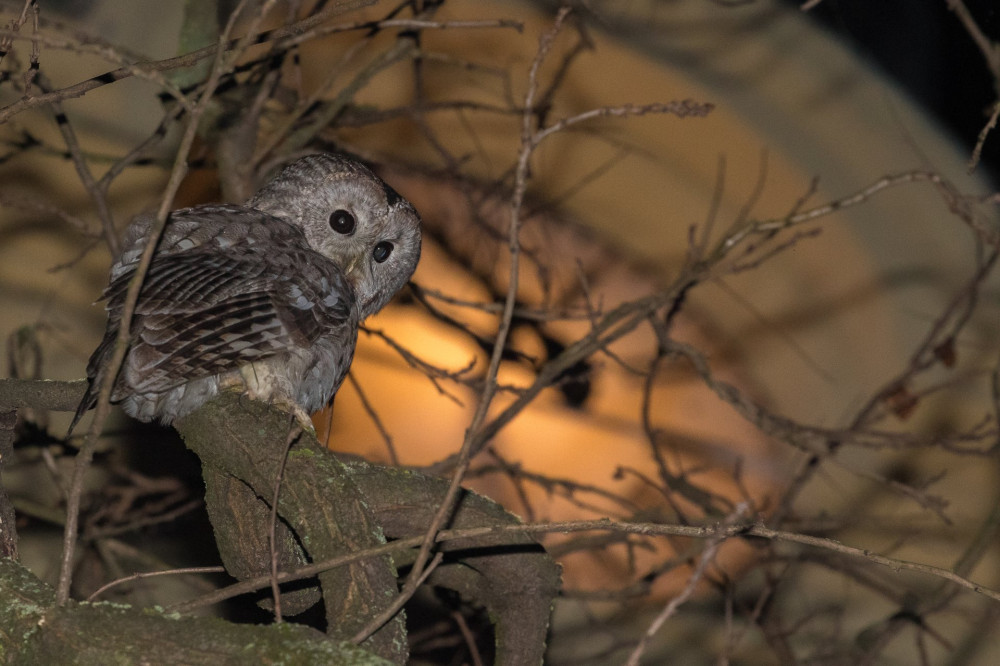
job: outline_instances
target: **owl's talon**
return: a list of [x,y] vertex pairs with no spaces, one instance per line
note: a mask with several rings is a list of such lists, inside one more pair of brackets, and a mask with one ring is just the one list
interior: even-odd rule
[[303,407],[287,397],[276,396],[268,398],[258,394],[250,384],[236,380],[232,380],[225,382],[220,382],[220,390],[235,392],[249,399],[265,402],[271,406],[289,414],[299,426],[303,430],[315,436],[316,432],[309,413]]
[[302,430],[310,434],[314,437],[316,436],[316,430],[309,414],[299,405],[290,403],[283,405],[279,404],[282,408],[287,407],[297,423]]

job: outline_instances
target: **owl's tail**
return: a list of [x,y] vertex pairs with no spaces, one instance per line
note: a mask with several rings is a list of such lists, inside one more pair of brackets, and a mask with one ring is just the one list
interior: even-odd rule
[[82,399],[77,408],[66,434],[66,439],[69,439],[72,433],[84,414],[95,406],[97,395],[95,391],[95,386],[99,386],[93,378],[89,378],[89,384]]
[[107,365],[112,355],[117,336],[117,326],[109,326],[102,341],[90,358],[87,366],[88,386],[77,408],[66,434],[67,440],[85,413],[96,405],[98,396],[105,377]]

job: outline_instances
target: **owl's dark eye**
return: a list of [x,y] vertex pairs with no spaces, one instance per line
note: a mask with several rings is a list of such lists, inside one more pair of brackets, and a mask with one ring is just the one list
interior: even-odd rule
[[373,258],[378,263],[382,263],[388,259],[394,248],[393,243],[386,241],[382,241],[377,244],[373,250]]
[[349,212],[342,209],[338,209],[331,214],[329,220],[330,229],[340,234],[347,235],[353,233],[355,229],[356,223],[354,216]]

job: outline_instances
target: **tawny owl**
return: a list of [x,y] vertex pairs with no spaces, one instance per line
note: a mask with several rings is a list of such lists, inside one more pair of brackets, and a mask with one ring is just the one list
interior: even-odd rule
[[[172,212],[142,287],[129,330],[129,347],[111,398],[138,420],[169,422],[188,414],[227,386],[242,390],[255,398],[283,404],[301,417],[326,405],[343,380],[353,357],[359,323],[382,308],[412,275],[420,255],[420,222],[413,207],[364,165],[345,157],[318,153],[291,163],[244,205],[205,205]],[[122,253],[112,267],[106,291],[108,321],[105,336],[88,363],[89,386],[73,424],[94,404],[119,331],[126,291],[144,246],[153,218],[139,217],[127,230]]]

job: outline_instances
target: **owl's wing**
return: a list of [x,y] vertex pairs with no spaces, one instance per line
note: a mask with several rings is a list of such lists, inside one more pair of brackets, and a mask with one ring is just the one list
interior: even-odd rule
[[[232,248],[251,241],[265,243],[280,243],[293,242],[302,235],[301,231],[265,212],[244,206],[221,204],[210,204],[176,210],[171,213],[157,243],[157,256],[186,252],[198,247],[213,247],[227,251]],[[112,281],[126,272],[138,262],[143,251],[156,218],[151,211],[135,217],[127,227],[122,242],[122,251],[110,270]]]
[[[146,275],[129,330],[130,348],[118,384],[125,383],[130,392],[163,392],[197,378],[213,375],[297,347],[307,347],[322,335],[357,321],[353,293],[337,265],[304,246],[275,246],[238,245],[225,253],[214,247],[198,247],[188,251],[156,257]],[[109,360],[118,334],[128,284],[134,273],[134,267],[117,276],[105,290],[109,320],[105,338],[92,357],[87,369],[93,387],[100,382],[94,381]]]

